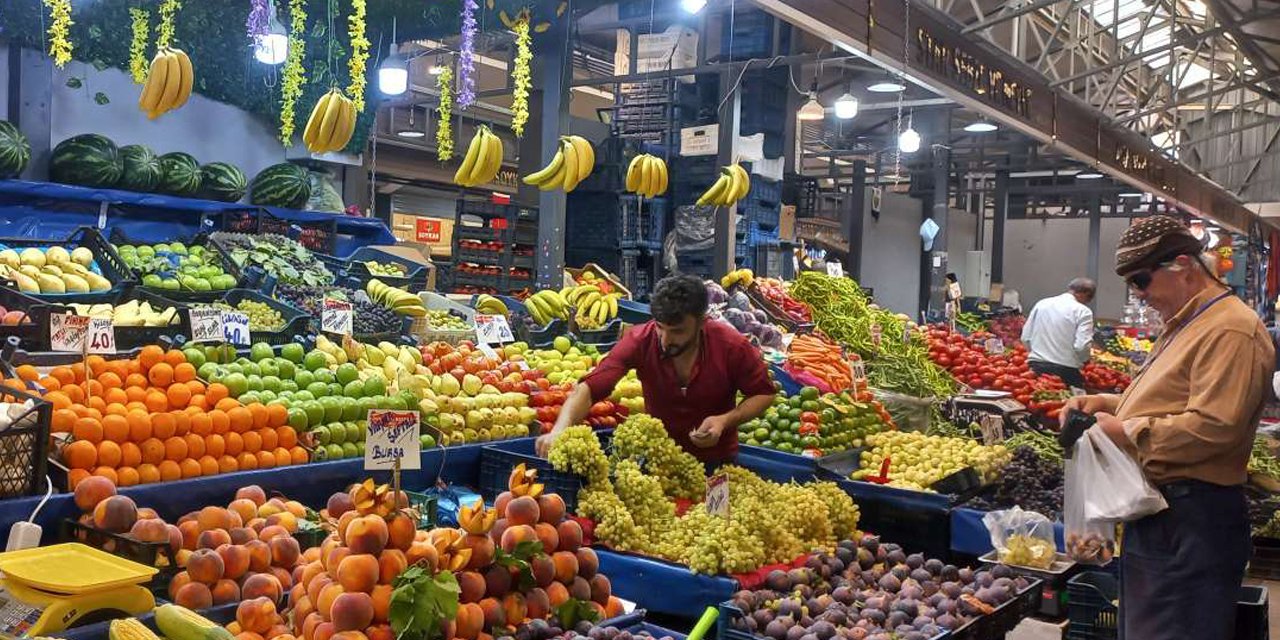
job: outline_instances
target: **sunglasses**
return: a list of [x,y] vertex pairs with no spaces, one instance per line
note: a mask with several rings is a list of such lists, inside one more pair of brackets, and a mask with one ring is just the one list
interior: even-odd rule
[[1128,286],[1133,289],[1139,291],[1145,291],[1150,285],[1152,281],[1154,273],[1160,269],[1173,265],[1176,261],[1169,261],[1160,263],[1153,268],[1139,271],[1132,274],[1125,279]]

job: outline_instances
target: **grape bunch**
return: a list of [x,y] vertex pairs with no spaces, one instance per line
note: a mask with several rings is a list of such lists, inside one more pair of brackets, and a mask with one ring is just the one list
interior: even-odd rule
[[860,480],[879,474],[883,461],[889,459],[889,486],[920,491],[932,491],[929,487],[951,474],[972,466],[985,481],[993,481],[1010,456],[1003,446],[984,446],[968,438],[936,436],[915,432],[890,431],[868,435],[865,443],[871,448],[861,453],[860,468],[851,474],[851,479]]
[[682,449],[667,433],[662,421],[644,414],[637,414],[629,417],[615,429],[612,443],[614,460],[633,459],[643,459],[645,471],[660,480],[664,494],[677,498],[700,499],[705,495],[706,488],[704,467],[695,457]]
[[1052,520],[1061,519],[1063,503],[1063,472],[1061,467],[1052,461],[1046,459],[1029,446],[1023,445],[1014,449],[1011,461],[1005,466],[993,493],[989,496],[981,496],[970,503],[974,508],[994,510],[1020,506],[1025,510],[1037,512]]
[[266,332],[280,331],[283,327],[284,321],[281,313],[266,303],[245,299],[243,299],[234,307],[224,302],[216,302],[211,306],[231,311],[240,311],[249,316],[249,327],[251,332],[261,331]]
[[399,331],[403,318],[390,308],[371,301],[366,293],[342,287],[317,286],[313,287],[294,285],[278,285],[275,294],[278,299],[303,311],[312,317],[317,325],[322,315],[324,298],[328,297],[349,301],[352,305],[352,330],[355,335],[368,335]]
[[548,460],[557,471],[567,472],[582,476],[586,479],[588,486],[595,488],[606,488],[612,493],[609,478],[609,462],[594,431],[587,425],[576,425],[568,428],[556,438],[548,454]]

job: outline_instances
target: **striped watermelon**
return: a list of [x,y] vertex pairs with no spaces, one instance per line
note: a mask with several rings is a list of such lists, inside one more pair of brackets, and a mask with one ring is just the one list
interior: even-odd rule
[[111,187],[116,185],[123,173],[123,163],[116,145],[109,139],[104,136],[96,134],[81,134],[60,142],[53,150],[50,161],[50,175],[52,180],[63,183],[93,187]]
[[304,207],[311,194],[311,187],[307,171],[300,166],[290,163],[280,163],[266,168],[256,175],[250,187],[250,202],[256,205],[273,206],[296,209]]
[[172,152],[163,155],[158,158],[161,168],[161,178],[158,186],[161,192],[177,196],[189,197],[197,194],[201,185],[201,175],[200,166],[196,159],[189,154],[181,152]]
[[236,202],[242,198],[246,191],[247,183],[246,178],[241,170],[234,165],[222,162],[212,162],[202,166],[201,171],[202,180],[201,189],[201,197],[226,202]]
[[30,159],[30,146],[26,137],[11,123],[0,119],[0,178],[7,178],[16,177],[24,171]]
[[119,150],[123,163],[123,174],[118,184],[119,188],[140,192],[151,192],[156,190],[162,176],[162,170],[159,160],[151,149],[143,145],[134,145],[123,146]]

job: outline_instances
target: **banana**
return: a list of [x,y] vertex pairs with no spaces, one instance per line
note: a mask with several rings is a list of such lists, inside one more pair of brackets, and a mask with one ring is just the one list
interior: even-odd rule
[[702,206],[709,204],[720,205],[726,190],[730,189],[730,181],[728,177],[722,173],[715,183],[700,197],[696,204]]
[[639,173],[638,186],[635,192],[639,195],[646,198],[650,197],[650,187],[653,177],[653,172],[652,157],[646,154],[639,168]]
[[644,163],[648,155],[646,154],[639,154],[633,158],[628,167],[626,174],[626,191],[634,193],[640,193],[641,181],[641,175]]
[[583,298],[579,299],[577,306],[579,309],[590,308],[591,304],[601,298],[602,296],[598,289],[596,289],[586,294]]
[[539,305],[539,300],[535,297],[532,296],[526,300],[525,305],[531,316],[538,325],[545,325],[548,321],[547,315]]
[[540,298],[542,302],[548,305],[552,315],[562,318],[565,314],[564,310],[567,305],[563,297],[554,291],[546,290],[534,296]]
[[618,313],[618,301],[620,297],[620,294],[615,293],[608,296],[610,310],[609,313],[610,318],[616,317]]
[[575,149],[577,157],[576,169],[574,173],[574,183],[575,187],[589,176],[594,167],[594,151],[590,143],[580,136],[572,135],[564,139]]
[[730,166],[738,179],[739,188],[734,199],[735,202],[747,196],[750,189],[750,176],[741,165],[736,163]]
[[666,193],[668,186],[668,169],[664,159],[654,157],[654,164],[658,167],[659,178],[658,189],[654,192],[654,196],[659,196]]
[[345,147],[354,133],[355,119],[356,115],[353,101],[343,95],[339,94],[339,109],[338,122],[335,128],[334,137],[330,140],[329,151],[339,151]]
[[593,284],[584,284],[578,286],[570,295],[567,300],[569,304],[577,306],[582,298],[586,295],[592,292],[599,292],[599,288]]
[[659,186],[661,179],[661,166],[662,162],[659,158],[651,156],[648,161],[648,182],[646,188],[646,196],[649,198],[654,198],[660,193]]
[[489,182],[495,179],[501,168],[504,153],[503,144],[500,138],[490,131],[488,134],[489,141],[488,145],[490,162],[484,177],[483,183]]
[[454,182],[460,186],[473,186],[469,181],[469,177],[479,160],[480,153],[482,148],[483,130],[478,130],[469,145],[467,153],[463,162],[455,173]]
[[549,182],[551,178],[555,176],[564,165],[564,158],[563,149],[559,149],[555,154],[550,162],[541,170],[527,176],[523,179],[524,183],[530,185],[541,186]]
[[329,102],[334,96],[334,92],[328,92],[321,97],[315,105],[309,117],[304,131],[303,138],[304,143],[309,150],[319,152],[318,139],[318,135],[325,111]]
[[181,66],[177,58],[171,50],[166,49],[164,57],[164,63],[167,68],[164,85],[164,91],[157,107],[158,114],[163,114],[174,108],[182,85],[181,72]]
[[340,104],[341,100],[341,95],[334,90],[330,91],[335,95],[328,103],[317,138],[319,147],[318,152],[326,152],[332,149],[329,145],[337,125],[338,117],[341,110]]
[[602,299],[596,302],[596,310],[593,317],[602,325],[610,319],[608,315],[609,309],[609,305],[607,299]]
[[194,80],[194,73],[192,64],[188,55],[183,51],[179,49],[172,49],[173,52],[179,63],[182,76],[182,81],[177,101],[172,108],[177,108],[183,106],[188,100],[192,92]]
[[487,183],[493,180],[501,166],[503,148],[501,140],[489,131],[488,127],[481,127],[481,142],[482,146],[481,157],[471,173],[469,186],[473,186]]
[[566,167],[564,174],[563,190],[567,193],[571,193],[578,183],[577,172],[579,165],[579,156],[577,147],[568,141],[562,140],[561,145],[565,155]]
[[158,51],[152,60],[139,102],[139,108],[153,118],[159,114],[158,110],[165,88],[169,68],[165,60],[165,51]]

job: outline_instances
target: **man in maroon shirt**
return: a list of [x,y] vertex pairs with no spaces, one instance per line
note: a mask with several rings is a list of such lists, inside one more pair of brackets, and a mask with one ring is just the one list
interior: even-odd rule
[[[646,412],[662,421],[673,439],[704,463],[719,463],[732,460],[738,451],[737,426],[763,413],[771,404],[776,393],[758,349],[727,323],[706,319],[708,296],[705,284],[693,275],[678,275],[665,278],[656,285],[651,302],[652,321],[629,330],[595,369],[574,387],[551,431],[537,440],[537,451],[544,457],[557,436],[570,426],[580,423],[587,415],[592,404],[610,395],[617,382],[633,367],[643,386]],[[741,404],[735,401],[739,391],[745,396]]]

